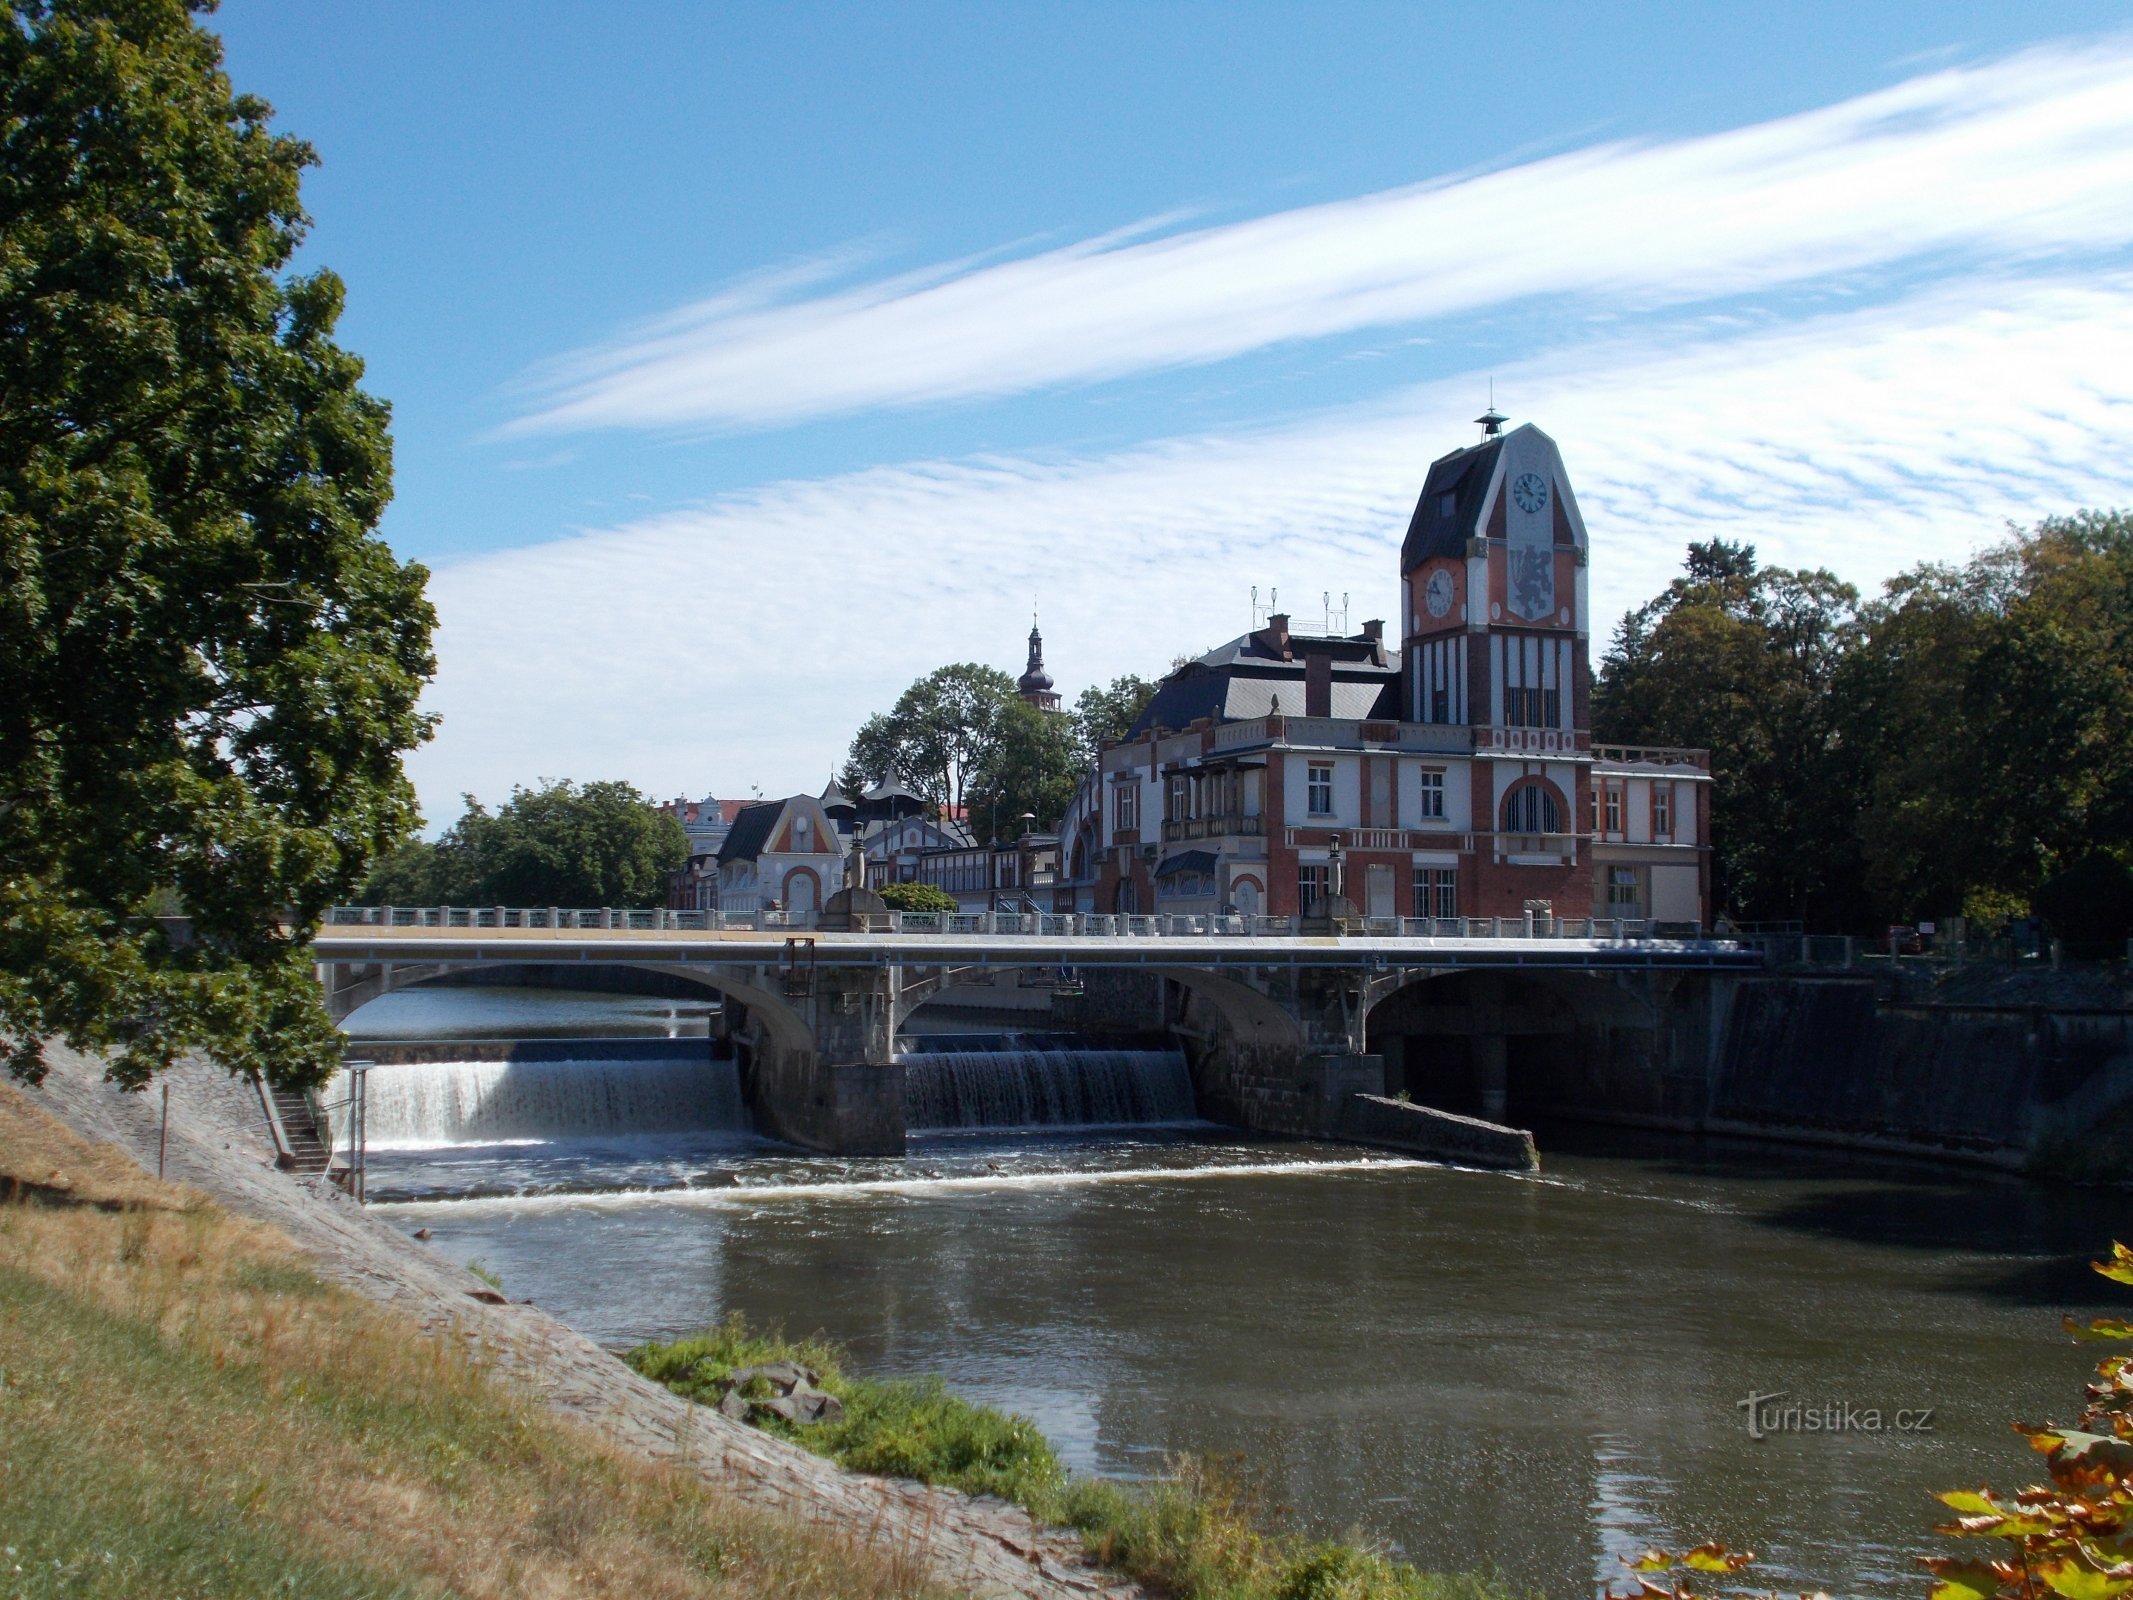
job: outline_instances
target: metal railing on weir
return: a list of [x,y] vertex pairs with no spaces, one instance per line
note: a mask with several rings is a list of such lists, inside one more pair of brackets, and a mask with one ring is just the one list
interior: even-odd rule
[[[709,911],[672,909],[346,906],[332,908],[325,917],[326,928],[512,929],[734,932],[815,930],[815,916],[784,911]],[[1097,914],[996,912],[894,912],[866,917],[863,933],[957,937],[1297,937],[1305,931],[1299,917],[1201,913]],[[1525,939],[1618,942],[1704,938],[1696,927],[1619,918],[1560,918],[1532,913],[1515,917],[1418,918],[1383,916],[1346,919],[1340,931],[1356,936],[1446,939]]]

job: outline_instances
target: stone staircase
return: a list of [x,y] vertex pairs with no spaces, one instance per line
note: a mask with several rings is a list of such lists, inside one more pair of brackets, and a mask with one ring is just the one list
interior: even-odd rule
[[280,1128],[284,1166],[302,1176],[311,1177],[327,1172],[331,1162],[331,1153],[326,1144],[310,1101],[303,1092],[285,1085],[269,1084],[265,1088]]

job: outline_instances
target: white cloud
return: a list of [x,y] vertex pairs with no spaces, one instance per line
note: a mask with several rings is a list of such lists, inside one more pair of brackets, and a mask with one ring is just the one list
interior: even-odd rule
[[1661,144],[1616,143],[1463,180],[1413,187],[1150,240],[1141,229],[997,264],[952,263],[843,290],[811,293],[825,268],[811,263],[789,280],[758,279],[549,369],[546,401],[508,430],[761,425],[858,409],[1007,393],[1220,359],[1284,342],[1415,321],[1538,296],[1579,296],[1611,312],[1679,305],[1957,253],[1973,266],[2133,242],[2133,41],[2045,48],[1982,67],[1936,72],[1836,106],[1711,137]]
[[[1041,594],[1051,667],[1068,691],[1128,669],[1148,673],[1247,627],[1250,585],[1278,585],[1298,613],[1322,590],[1351,592],[1354,621],[1394,613],[1397,548],[1428,459],[1469,439],[1479,380],[1461,377],[1364,407],[1260,431],[1174,440],[1094,459],[984,459],[881,467],[821,481],[779,484],[605,532],[461,562],[436,574],[442,668],[429,703],[445,717],[439,740],[411,763],[433,820],[449,819],[466,788],[492,799],[537,776],[628,777],[658,792],[780,793],[820,783],[858,722],[919,673],[956,658],[1018,668],[1032,594]],[[1689,538],[1751,538],[1770,562],[1829,565],[1864,585],[1923,558],[1959,557],[2002,525],[2081,505],[2132,503],[2133,279],[1972,281],[1898,304],[1760,332],[1727,325],[1559,352],[1497,376],[1499,399],[1558,438],[1591,529],[1597,630],[1665,583]]]

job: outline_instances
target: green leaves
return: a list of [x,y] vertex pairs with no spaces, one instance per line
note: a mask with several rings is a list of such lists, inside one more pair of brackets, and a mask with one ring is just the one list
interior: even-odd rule
[[[416,819],[399,758],[430,730],[415,704],[433,667],[423,569],[398,563],[373,533],[392,483],[386,406],[360,389],[361,363],[331,341],[346,291],[330,272],[281,279],[306,225],[297,187],[310,147],[267,129],[264,103],[232,95],[214,40],[179,0],[62,0],[9,7],[0,29],[0,440],[0,943],[0,1050],[15,1071],[34,1076],[47,1037],[114,1054],[113,1076],[139,1084],[182,1049],[204,1048],[231,1067],[268,1064],[300,1081],[321,1075],[338,1053],[301,955],[308,929]],[[191,923],[189,943],[167,938],[153,914],[174,895]]]

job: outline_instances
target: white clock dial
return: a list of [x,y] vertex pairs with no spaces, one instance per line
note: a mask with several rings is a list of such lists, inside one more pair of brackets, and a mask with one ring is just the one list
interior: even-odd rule
[[1454,586],[1451,574],[1446,570],[1441,568],[1432,574],[1426,586],[1424,599],[1427,609],[1432,617],[1442,618],[1448,614],[1454,599]]
[[1512,494],[1520,508],[1528,513],[1537,513],[1546,505],[1548,498],[1548,485],[1545,479],[1536,473],[1528,471],[1520,474],[1512,484]]

